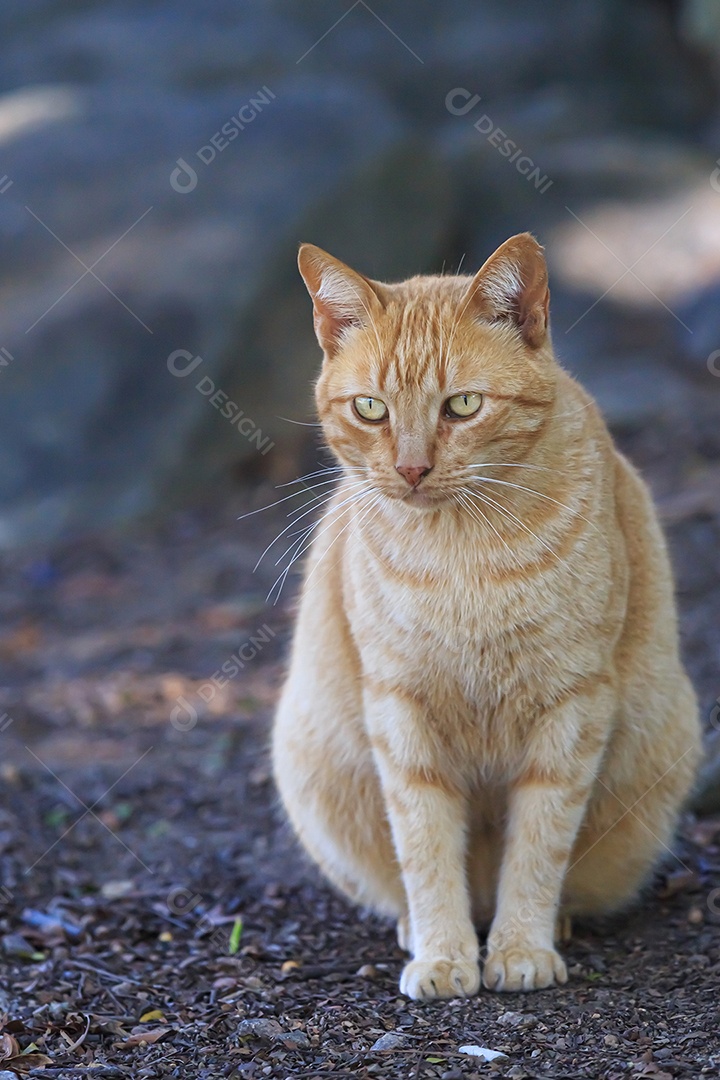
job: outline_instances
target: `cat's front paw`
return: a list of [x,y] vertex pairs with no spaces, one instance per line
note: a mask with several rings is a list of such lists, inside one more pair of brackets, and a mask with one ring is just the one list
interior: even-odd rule
[[503,949],[490,949],[484,963],[483,982],[486,988],[496,991],[528,991],[545,988],[557,983],[567,983],[567,970],[564,961],[554,949],[540,948],[527,944],[519,944]]
[[480,985],[480,973],[477,961],[464,959],[447,959],[442,957],[429,960],[414,960],[408,963],[403,970],[400,982],[400,989],[402,993],[415,1000],[425,1000],[469,996],[476,994]]

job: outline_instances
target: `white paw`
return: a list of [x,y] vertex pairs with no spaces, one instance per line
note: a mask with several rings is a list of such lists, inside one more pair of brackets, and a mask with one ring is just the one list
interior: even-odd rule
[[480,985],[479,964],[473,960],[439,958],[429,960],[415,960],[408,963],[403,970],[400,982],[400,991],[412,999],[423,1000],[468,996],[476,994]]
[[503,949],[490,949],[484,964],[483,981],[486,988],[496,991],[528,991],[545,988],[557,983],[567,983],[567,970],[564,961],[554,949],[540,948],[527,944],[520,943]]

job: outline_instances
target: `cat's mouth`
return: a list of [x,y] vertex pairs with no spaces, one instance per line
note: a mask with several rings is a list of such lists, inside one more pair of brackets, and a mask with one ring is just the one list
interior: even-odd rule
[[445,501],[447,497],[436,491],[435,492],[416,487],[396,494],[395,496],[407,504],[419,507],[436,507],[441,503]]

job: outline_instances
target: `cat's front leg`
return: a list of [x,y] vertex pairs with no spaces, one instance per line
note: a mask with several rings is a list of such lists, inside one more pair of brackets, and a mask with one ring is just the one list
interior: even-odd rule
[[413,999],[445,998],[475,994],[480,984],[478,939],[472,922],[465,864],[466,846],[466,799],[428,759],[428,747],[423,745],[423,719],[414,703],[397,695],[366,695],[367,722],[407,898],[409,931],[414,957],[404,968],[399,989]]
[[[511,790],[495,917],[488,937],[482,982],[488,989],[500,991],[529,991],[568,981],[566,967],[553,942],[562,888],[570,855],[598,769],[609,728],[607,718],[612,707],[609,693],[597,693],[590,704],[586,697],[545,718],[542,732]],[[595,719],[583,731],[578,710],[589,706]]]

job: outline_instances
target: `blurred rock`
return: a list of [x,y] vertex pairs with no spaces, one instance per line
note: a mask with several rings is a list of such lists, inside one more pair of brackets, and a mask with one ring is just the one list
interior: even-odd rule
[[[231,460],[257,457],[260,466],[278,467],[273,444],[295,447],[301,429],[280,422],[278,416],[304,419],[308,387],[317,362],[309,304],[294,267],[297,242],[309,236],[369,270],[416,268],[435,258],[448,217],[449,200],[442,167],[432,162],[391,107],[366,84],[293,77],[267,87],[273,97],[256,86],[189,110],[166,93],[149,94],[145,103],[78,89],[78,115],[46,126],[40,156],[36,136],[8,141],[3,166],[14,180],[2,206],[13,208],[18,225],[6,239],[0,286],[4,317],[2,345],[12,358],[0,372],[0,449],[5,465],[0,482],[0,544],[118,521],[163,508],[167,491],[176,499],[219,475]],[[236,140],[215,153],[210,139],[245,102],[264,95],[268,102]],[[257,350],[250,326],[262,347],[266,325],[286,330],[271,357]],[[174,190],[170,182],[178,157],[189,164],[175,178],[189,190]],[[201,358],[188,377],[181,376],[197,356]],[[206,164],[194,152],[205,147]],[[285,311],[298,314],[288,325]]]
[[[668,355],[668,341],[672,341],[672,317],[658,305],[656,310],[640,311],[616,304],[608,297],[598,303],[596,295],[571,290],[559,284],[551,288],[551,325],[555,352],[561,364],[593,394],[609,424],[616,429],[632,431],[647,423],[660,420],[671,421],[692,412],[695,389],[674,366]],[[553,280],[552,260],[550,271]]]
[[[318,362],[307,298],[294,268],[296,245],[305,238],[326,247],[370,275],[391,278],[438,268],[466,252],[468,269],[513,231],[543,227],[561,213],[568,191],[590,197],[624,183],[636,138],[673,142],[700,127],[712,105],[705,70],[679,41],[661,3],[595,0],[582,4],[459,0],[450,10],[428,0],[400,1],[381,13],[359,2],[339,14],[335,0],[275,0],[243,7],[226,0],[139,3],[6,0],[0,11],[3,63],[0,73],[0,300],[3,312],[0,352],[0,547],[165,511],[202,487],[228,481],[233,467],[284,477],[296,467],[310,430],[279,419],[310,421],[310,384]],[[549,175],[555,187],[543,196],[472,127],[485,112]],[[479,97],[476,111],[457,114],[446,103],[454,87]]]
[[720,388],[720,279],[691,296],[681,307],[679,311],[680,316],[691,332],[690,334],[677,333],[679,354],[696,373],[705,380],[709,374],[714,375]]

